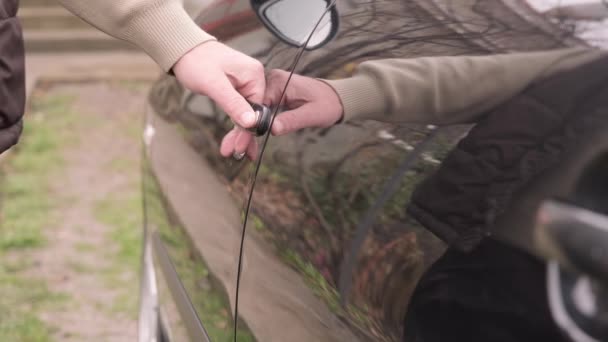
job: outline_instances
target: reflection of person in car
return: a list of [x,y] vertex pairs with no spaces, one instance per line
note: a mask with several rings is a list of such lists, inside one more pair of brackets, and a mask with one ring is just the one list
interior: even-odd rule
[[[261,63],[220,43],[197,26],[184,9],[181,0],[59,0],[65,7],[106,33],[137,45],[147,53],[166,71],[172,71],[180,82],[192,91],[210,96],[237,123],[242,127],[249,127],[255,124],[255,115],[245,98],[253,102],[261,102],[265,86],[264,70]],[[24,62],[23,40],[20,26],[16,17],[18,1],[0,1],[0,76],[0,153],[9,148],[16,143],[21,131],[25,97]],[[237,153],[245,152],[251,138],[250,134],[233,134]]]
[[[449,249],[422,277],[411,300],[405,322],[405,341],[518,341],[564,341],[551,316],[547,302],[544,264],[530,255],[517,251],[496,239],[487,237],[491,228],[507,209],[514,194],[529,186],[560,160],[564,153],[583,140],[588,132],[608,132],[608,54],[598,50],[579,48],[543,52],[471,57],[439,57],[379,60],[362,63],[352,78],[324,81],[294,75],[287,91],[285,105],[289,110],[276,117],[272,133],[280,135],[308,127],[327,127],[346,120],[369,119],[395,123],[417,123],[441,125],[472,123],[476,125],[443,162],[439,170],[417,188],[407,209],[410,214],[449,245]],[[273,71],[267,81],[266,104],[278,101],[288,74],[283,71]]]

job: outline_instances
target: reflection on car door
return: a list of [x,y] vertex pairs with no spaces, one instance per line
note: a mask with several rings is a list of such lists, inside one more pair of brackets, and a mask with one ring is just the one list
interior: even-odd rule
[[[421,274],[444,251],[445,246],[404,212],[413,189],[420,181],[433,172],[454,144],[468,131],[469,127],[451,127],[443,129],[437,134],[434,127],[384,124],[376,122],[354,122],[325,129],[313,129],[283,137],[271,137],[259,174],[246,238],[240,299],[238,341],[400,341],[403,333],[403,321],[410,297]],[[217,153],[221,139],[232,127],[231,121],[206,97],[188,92],[170,77],[164,77],[154,85],[150,98],[156,136],[148,152],[147,218],[154,244],[156,269],[163,270],[160,289],[161,315],[176,339],[200,340],[202,331],[213,341],[232,341],[233,306],[243,203],[246,197],[253,164],[221,159]],[[340,30],[335,40],[322,48],[305,53],[295,72],[311,77],[336,78],[349,76],[360,62],[371,59],[488,52],[484,45],[451,26],[437,24],[437,13],[430,10],[427,2],[391,0],[383,1],[354,0],[339,2]],[[249,1],[222,1],[198,19],[201,25],[233,48],[260,59],[268,69],[288,69],[298,50],[283,43],[264,28],[249,6]],[[396,176],[399,180],[389,199],[375,214],[369,225],[360,229],[361,220],[383,195],[387,181]],[[404,170],[399,167],[413,154],[416,160]],[[493,1],[499,13],[507,13],[500,1]],[[179,282],[170,282],[172,271],[178,276]],[[423,141],[426,146],[421,150],[415,148]],[[525,22],[517,26],[525,30]]]

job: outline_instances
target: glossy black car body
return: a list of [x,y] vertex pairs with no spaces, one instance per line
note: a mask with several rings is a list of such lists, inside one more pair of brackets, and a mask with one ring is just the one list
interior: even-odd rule
[[[318,130],[307,130],[287,137],[271,138],[258,180],[244,255],[239,322],[238,341],[399,341],[403,333],[403,319],[419,276],[444,252],[445,245],[404,213],[414,186],[439,166],[443,157],[470,127],[446,127],[436,134],[436,127],[398,126],[372,122],[356,122]],[[143,267],[140,339],[150,341],[159,337],[164,341],[231,341],[235,282],[243,205],[252,168],[250,163],[222,159],[218,154],[220,138],[232,128],[232,123],[208,98],[186,91],[170,76],[160,77],[149,96],[144,173],[146,232]],[[423,0],[338,0],[340,27],[336,38],[324,47],[305,53],[295,72],[313,77],[336,78],[349,76],[359,62],[370,59],[440,55],[481,54],[513,50],[522,51],[585,44],[533,12],[522,0],[483,0],[446,2]],[[247,0],[226,0],[204,7],[196,20],[204,29],[232,47],[262,61],[267,69],[289,69],[298,49],[282,42],[265,28]],[[361,230],[359,223],[381,194],[384,185],[392,176],[400,179],[394,195],[373,218],[372,224]],[[398,170],[404,159],[416,157],[404,173]]]

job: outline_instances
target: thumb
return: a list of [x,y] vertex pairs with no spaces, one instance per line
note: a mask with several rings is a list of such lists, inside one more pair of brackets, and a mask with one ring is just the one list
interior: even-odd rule
[[317,127],[326,127],[334,123],[327,120],[328,119],[319,114],[323,110],[311,104],[306,104],[296,109],[284,112],[277,116],[274,121],[272,129],[272,133],[275,135],[282,135],[297,131],[304,128]]
[[221,75],[224,77],[219,77],[207,91],[207,95],[218,104],[231,119],[238,125],[242,127],[247,128],[254,126],[256,118],[252,108],[242,95],[237,91],[227,77]]

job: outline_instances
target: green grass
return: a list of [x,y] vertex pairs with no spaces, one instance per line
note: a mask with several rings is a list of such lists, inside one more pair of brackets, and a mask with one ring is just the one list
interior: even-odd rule
[[49,96],[35,100],[32,105],[33,113],[26,118],[26,122],[20,144],[15,148],[15,152],[9,159],[3,169],[2,190],[2,201],[0,221],[0,251],[36,247],[44,244],[44,238],[41,232],[45,227],[52,225],[54,219],[52,214],[53,204],[51,200],[49,185],[52,174],[61,168],[63,164],[59,151],[61,147],[73,140],[72,134],[66,134],[73,123],[74,114],[70,113],[69,108],[72,98],[63,96]]
[[126,293],[126,291],[121,291],[112,301],[109,306],[105,306],[103,309],[114,316],[117,314],[127,314],[129,318],[137,320],[139,314],[138,309],[138,296],[134,295],[134,293]]
[[109,287],[120,290],[112,303],[108,303],[108,309],[110,313],[124,313],[136,318],[137,310],[137,296],[132,295],[138,291],[138,280],[142,238],[142,223],[141,200],[137,185],[133,184],[119,194],[113,194],[97,202],[94,209],[95,218],[111,228],[108,236],[113,245],[117,247],[117,251],[107,255],[111,262],[109,267],[103,271],[105,284]]
[[79,242],[74,245],[74,249],[79,252],[84,253],[95,251],[98,247],[99,246],[94,245],[94,244],[82,242]]
[[[54,213],[57,203],[51,198],[50,179],[61,170],[63,163],[59,153],[62,147],[74,142],[73,127],[76,115],[71,111],[72,97],[67,96],[43,94],[35,97],[31,107],[31,114],[26,116],[24,131],[19,144],[3,163],[1,172],[0,233],[0,341],[45,342],[50,340],[52,329],[44,324],[38,317],[38,311],[50,306],[62,305],[69,299],[69,295],[51,292],[43,281],[21,275],[31,266],[31,262],[21,253],[29,249],[41,246],[45,243],[44,230],[52,227],[55,221]],[[16,258],[17,262],[10,262]]]
[[95,268],[80,261],[76,260],[68,260],[66,263],[68,267],[77,273],[89,274],[95,272]]
[[[119,193],[113,193],[95,203],[93,214],[97,220],[110,228],[107,238],[117,248],[108,253],[109,266],[102,271],[102,279],[107,286],[118,290],[112,302],[102,304],[103,309],[110,314],[126,314],[130,317],[137,318],[138,296],[132,295],[139,292],[139,274],[142,240],[142,229],[143,223],[141,201],[141,194],[139,184],[139,161],[135,159],[119,158],[113,158],[103,168],[109,173],[120,173],[125,174],[129,177],[129,181]],[[126,122],[121,127],[121,134],[137,140],[141,137],[141,126],[137,120]],[[138,82],[123,81],[116,85],[135,92],[140,91],[145,84]],[[79,246],[84,251],[95,246]]]
[[118,247],[118,252],[115,256],[117,262],[132,268],[137,268],[140,261],[142,230],[141,196],[137,191],[138,187],[134,184],[131,191],[118,194],[114,194],[96,203],[94,213],[97,220],[111,227],[110,238]]
[[114,83],[118,86],[129,91],[135,92],[136,93],[140,93],[149,88],[150,87],[150,83],[145,81],[129,80],[119,80]]
[[5,341],[42,342],[51,341],[50,337],[50,331],[48,327],[34,315],[30,313],[23,313],[18,317],[14,317],[14,315],[8,314],[0,315],[1,322],[0,325],[0,335]]
[[134,168],[133,161],[125,159],[114,159],[109,162],[107,166],[107,170],[114,173],[121,172],[133,172]]

